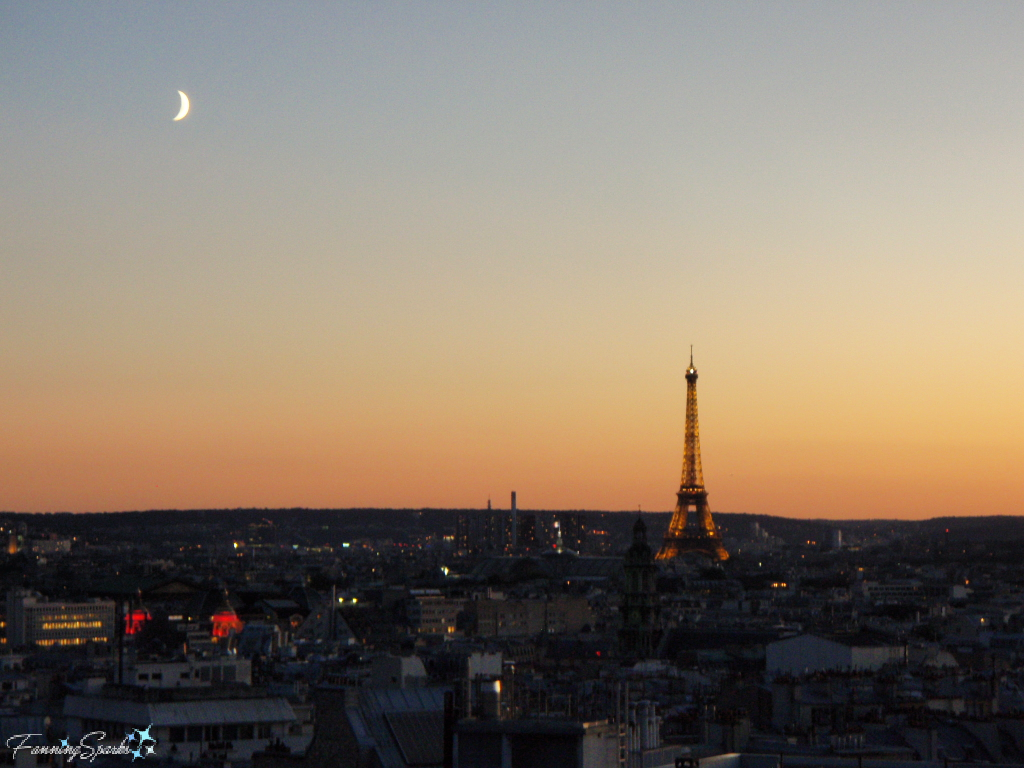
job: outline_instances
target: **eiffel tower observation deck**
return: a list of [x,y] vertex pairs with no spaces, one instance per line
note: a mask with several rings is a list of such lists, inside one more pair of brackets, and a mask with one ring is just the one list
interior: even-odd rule
[[699,437],[696,384],[698,375],[694,366],[691,347],[690,365],[686,372],[687,396],[683,465],[681,483],[677,496],[677,504],[661,547],[656,556],[656,560],[669,560],[691,553],[703,555],[717,561],[727,560],[729,556],[722,544],[721,537],[712,518],[702,473]]

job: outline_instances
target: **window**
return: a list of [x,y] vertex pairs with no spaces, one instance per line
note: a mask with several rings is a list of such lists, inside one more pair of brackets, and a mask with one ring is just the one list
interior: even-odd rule
[[138,676],[138,680],[141,681],[148,681],[149,679],[149,674],[147,673],[139,673]]
[[157,673],[153,673],[151,679],[154,681],[161,681],[162,679],[162,673],[158,672]]
[[187,726],[187,736],[186,740],[189,742],[202,742],[202,726]]
[[229,665],[224,667],[224,682],[232,683],[236,681],[236,667]]
[[251,724],[238,725],[238,730],[239,734],[238,738],[242,740],[252,740],[254,737],[254,726]]
[[171,727],[169,730],[169,740],[173,743],[181,743],[185,741],[185,727]]
[[257,737],[260,739],[267,739],[271,738],[271,724],[259,724],[257,727]]
[[204,741],[219,741],[221,737],[221,730],[220,726],[213,725],[204,727]]
[[183,679],[187,679],[190,677],[190,673],[187,671],[180,673],[180,678]]
[[223,740],[233,741],[238,739],[239,727],[236,725],[225,725],[223,728]]

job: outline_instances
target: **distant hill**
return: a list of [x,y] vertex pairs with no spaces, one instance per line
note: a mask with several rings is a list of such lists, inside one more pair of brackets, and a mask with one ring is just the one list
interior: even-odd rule
[[[401,539],[409,536],[453,533],[456,514],[486,515],[488,510],[442,509],[312,509],[276,509],[153,510],[109,513],[0,513],[0,525],[26,524],[30,534],[53,533],[96,541],[125,542],[143,538],[203,542],[230,532],[258,531],[262,541],[307,544],[334,544],[353,539]],[[955,542],[1012,541],[1024,542],[1024,517],[1002,516],[978,517],[944,517],[918,521],[890,520],[809,520],[757,514],[715,513],[715,520],[726,537],[747,538],[754,523],[788,543],[826,542],[837,527],[848,536],[865,537],[880,536]],[[637,512],[576,510],[587,517],[589,528],[605,529],[615,542],[627,539]],[[662,539],[672,514],[668,512],[644,513],[651,542]],[[520,510],[520,514],[550,514],[567,510]]]

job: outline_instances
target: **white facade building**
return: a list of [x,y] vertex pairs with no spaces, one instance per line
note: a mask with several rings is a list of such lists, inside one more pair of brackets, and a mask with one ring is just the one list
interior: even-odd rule
[[875,581],[864,581],[861,585],[863,596],[875,603],[901,603],[918,601],[922,594],[922,583],[915,579],[899,579],[881,582]]
[[192,763],[203,757],[225,761],[248,761],[253,753],[279,741],[290,748],[293,753],[303,753],[311,739],[311,727],[306,729],[285,697],[245,696],[228,698],[199,696],[200,690],[188,694],[197,698],[148,701],[138,696],[131,700],[101,696],[66,696],[63,712],[68,724],[68,734],[76,744],[84,734],[100,731],[108,735],[105,745],[118,744],[126,732],[152,726],[150,733],[156,740],[155,754],[161,758],[170,758],[177,762]]
[[165,662],[138,662],[131,669],[126,679],[127,683],[153,688],[208,687],[219,684],[240,684],[248,686],[252,685],[251,660],[234,657],[216,657],[199,659],[191,657],[183,661]]
[[847,638],[828,639],[812,635],[801,635],[776,641],[766,645],[766,671],[769,676],[784,674],[799,675],[825,671],[867,671],[876,670],[890,663],[906,663],[906,646],[883,644],[876,639],[863,636],[854,636]]
[[35,592],[21,589],[10,590],[7,596],[7,638],[9,646],[25,645],[54,646],[80,645],[89,642],[105,643],[113,640],[115,628],[115,602],[110,600],[94,600],[82,602],[51,601]]

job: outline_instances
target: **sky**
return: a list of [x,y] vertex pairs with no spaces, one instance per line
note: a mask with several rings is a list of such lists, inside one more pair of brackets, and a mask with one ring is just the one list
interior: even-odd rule
[[[32,512],[239,507],[505,507],[514,489],[521,509],[671,510],[680,478],[689,345],[697,368],[703,467],[712,510],[833,519],[1024,513],[1024,5],[1017,3],[137,3],[0,2],[0,510]],[[178,123],[179,89],[189,94],[192,112]]]

